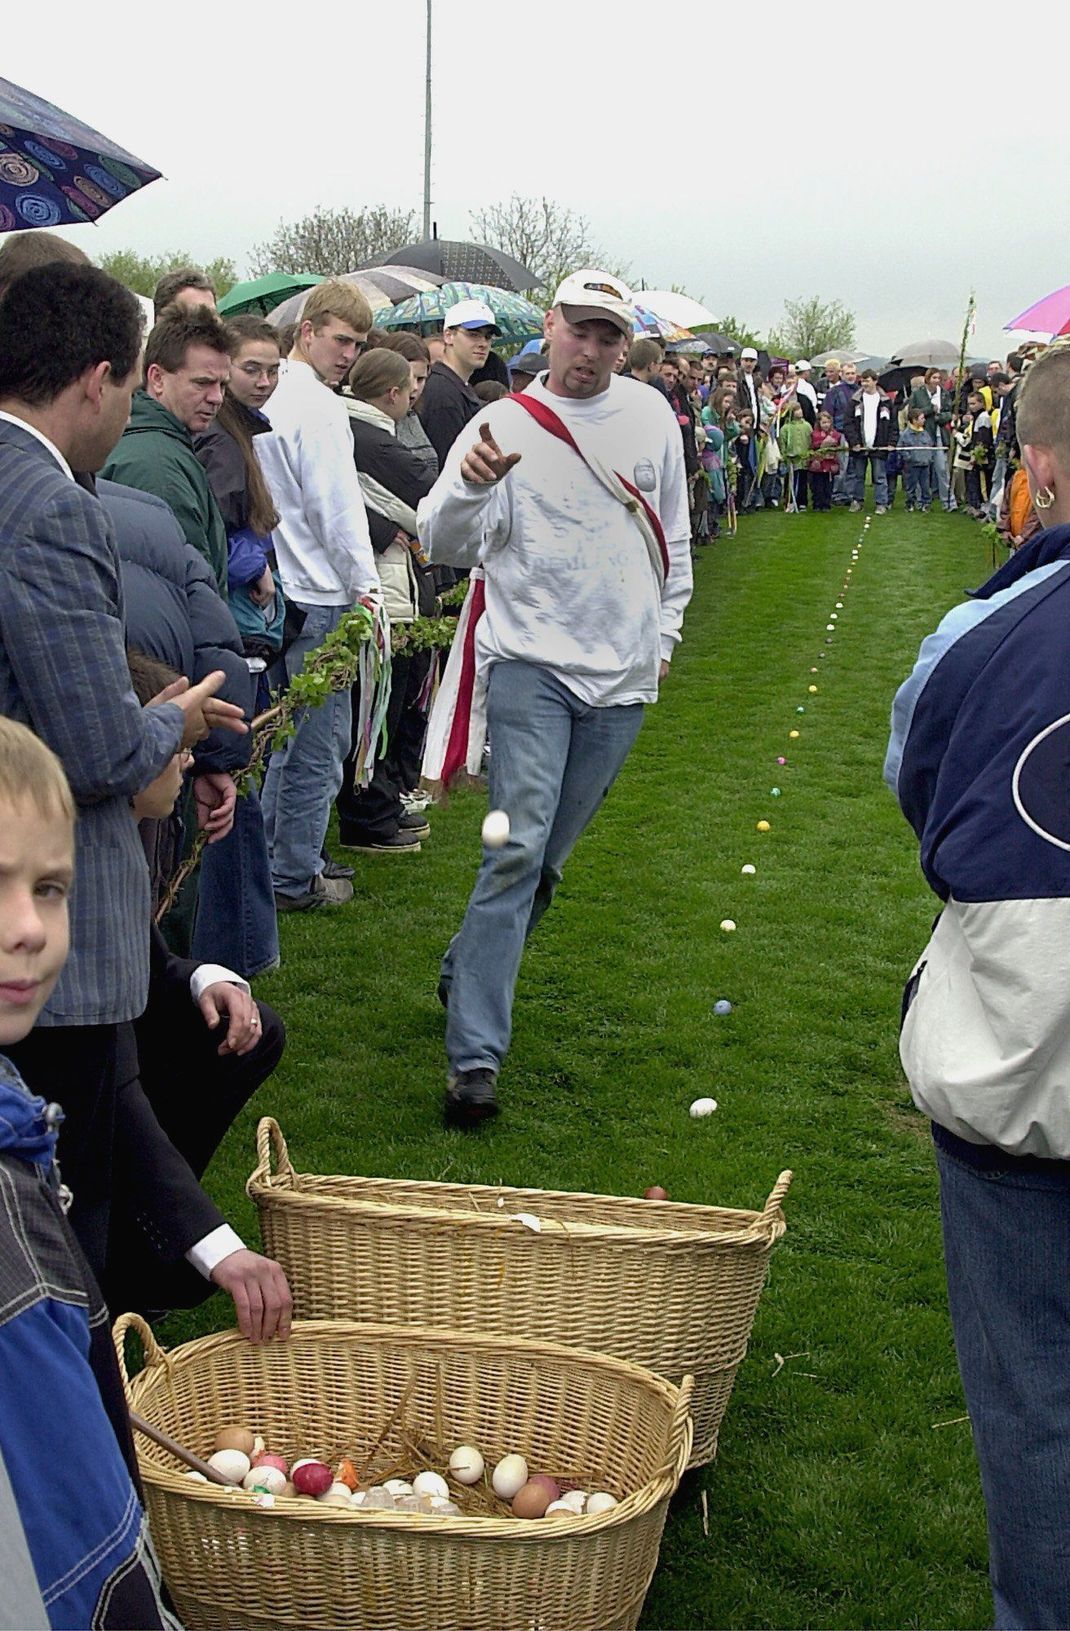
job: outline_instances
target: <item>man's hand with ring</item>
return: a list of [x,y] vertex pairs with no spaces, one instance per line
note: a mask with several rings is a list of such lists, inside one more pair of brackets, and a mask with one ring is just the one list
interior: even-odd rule
[[207,987],[200,996],[199,1006],[209,1028],[214,1029],[225,1020],[227,1024],[227,1032],[217,1051],[222,1056],[233,1054],[241,1056],[251,1051],[261,1041],[262,1029],[258,1007],[254,999],[240,987],[228,982],[219,981]]
[[500,481],[521,459],[520,453],[503,454],[491,432],[489,424],[483,423],[479,428],[480,439],[462,459],[460,469],[463,480],[478,485],[493,485]]

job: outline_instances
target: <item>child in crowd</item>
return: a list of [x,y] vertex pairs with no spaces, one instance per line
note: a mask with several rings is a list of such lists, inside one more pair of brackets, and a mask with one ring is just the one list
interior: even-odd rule
[[926,431],[924,411],[918,406],[907,410],[906,426],[900,433],[898,446],[903,461],[907,511],[929,512],[931,503],[931,481],[934,444],[932,436]]
[[757,501],[758,439],[753,414],[749,409],[739,413],[739,428],[732,445],[732,450],[737,463],[736,507],[738,512],[755,508]]
[[809,484],[815,511],[826,512],[831,509],[832,497],[832,483],[839,471],[839,450],[844,444],[843,433],[833,428],[833,419],[830,412],[822,410],[818,415],[817,423],[810,435],[812,457],[809,466]]
[[[6,1565],[0,1591],[3,1624],[26,1626],[91,1626],[179,1628],[161,1601],[159,1575],[142,1507],[125,1400],[103,1298],[65,1217],[70,1198],[60,1181],[54,1154],[63,1111],[33,1096],[10,1061],[0,1052],[0,1282],[5,1290],[0,1317],[0,1372],[4,1401],[0,1414],[0,1458],[13,1501],[5,1502]],[[63,769],[55,755],[24,726],[0,717],[0,1050],[26,1038],[57,982],[69,950],[68,897],[73,880],[75,807]]]
[[780,454],[785,466],[786,483],[786,511],[797,511],[806,509],[808,492],[808,468],[811,449],[811,430],[801,405],[795,400],[781,426],[779,438]]
[[725,511],[727,493],[725,480],[724,463],[725,434],[719,425],[706,419],[708,410],[704,408],[702,414],[704,422],[697,433],[703,438],[700,456],[707,487],[707,505],[706,534],[709,540],[715,540],[720,534],[720,519]]
[[988,477],[992,459],[992,443],[991,420],[980,393],[972,390],[967,397],[967,411],[962,423],[953,429],[954,461],[953,465],[954,495],[960,508],[964,507],[971,518],[978,519],[983,515],[982,504],[988,501]]

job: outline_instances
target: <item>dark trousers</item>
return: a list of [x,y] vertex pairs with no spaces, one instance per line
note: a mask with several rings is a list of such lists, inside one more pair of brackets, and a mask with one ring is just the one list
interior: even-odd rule
[[908,463],[905,468],[904,477],[907,503],[917,508],[928,508],[931,501],[931,465],[920,463]]
[[829,473],[816,471],[810,471],[809,480],[812,498],[812,506],[815,511],[828,511],[831,507],[831,501],[833,476]]
[[794,500],[796,506],[801,510],[807,507],[809,483],[809,471],[805,468],[798,468],[792,472]]
[[990,473],[988,469],[976,465],[966,473],[966,495],[968,506],[976,509],[988,502],[990,486]]
[[396,833],[403,810],[400,791],[390,759],[390,746],[394,741],[404,712],[412,658],[402,656],[393,658],[391,668],[391,686],[386,719],[387,749],[377,756],[372,778],[368,786],[358,790],[354,785],[358,751],[357,726],[360,704],[359,686],[354,686],[352,692],[352,710],[353,728],[351,750],[344,763],[342,783],[334,804],[339,818],[339,833],[342,844],[392,837]]
[[407,792],[415,789],[419,784],[428,718],[427,708],[420,702],[436,653],[431,650],[414,653],[410,660],[410,669],[404,705],[396,734],[389,746],[387,757],[400,791]]

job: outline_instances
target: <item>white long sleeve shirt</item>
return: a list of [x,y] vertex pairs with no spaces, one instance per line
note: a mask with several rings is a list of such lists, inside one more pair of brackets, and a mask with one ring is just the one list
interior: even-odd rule
[[305,363],[284,360],[278,385],[267,407],[272,430],[254,437],[254,446],[280,519],[273,537],[284,594],[301,604],[315,606],[350,606],[363,595],[379,595],[380,589],[354,457],[353,442],[346,407]]
[[[538,379],[529,386],[604,464],[638,488],[662,521],[671,570],[659,591],[645,541],[635,521],[572,449],[544,429],[517,403],[499,400],[463,430],[450,451],[436,485],[418,507],[420,537],[433,562],[484,567],[487,609],[477,628],[477,661],[481,672],[498,660],[519,660],[547,667],[586,704],[604,706],[656,701],[660,659],[670,660],[692,590],[689,515],[681,436],[675,416],[662,394],[635,380],[613,376],[607,391],[590,399],[556,396]],[[479,486],[463,481],[459,464],[485,422],[504,453],[520,452],[520,461],[497,486]]]

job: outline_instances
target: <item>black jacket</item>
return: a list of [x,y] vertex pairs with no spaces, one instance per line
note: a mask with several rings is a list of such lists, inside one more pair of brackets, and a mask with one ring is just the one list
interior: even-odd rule
[[[194,683],[218,668],[228,675],[219,696],[238,705],[251,717],[254,685],[242,652],[242,641],[231,612],[218,593],[211,569],[202,555],[185,541],[182,531],[167,505],[150,493],[98,479],[96,491],[111,524],[120,554],[127,643],[173,668]],[[252,749],[251,736],[216,730],[195,749],[198,771],[232,771],[246,764]]]
[[[355,463],[358,471],[371,477],[389,492],[414,510],[434,485],[436,477],[427,470],[420,459],[385,428],[350,415]],[[373,550],[382,554],[392,543],[399,528],[388,519],[366,505],[366,511]],[[436,600],[432,568],[421,566],[414,558],[412,565],[417,579],[418,609],[420,616],[434,615]]]
[[416,411],[438,456],[440,470],[456,438],[469,422],[484,406],[469,385],[444,363],[436,362],[431,368]]
[[[216,420],[194,442],[194,452],[208,475],[210,486],[224,521],[228,536],[249,526],[249,502],[246,469],[241,447],[232,434]],[[267,418],[235,402],[234,406],[252,436],[270,432],[271,426]]]
[[[881,451],[892,448],[897,444],[899,431],[898,416],[893,398],[878,389],[879,404],[875,437],[872,446]],[[864,413],[862,403],[863,392],[859,390],[853,398],[845,421],[844,432],[848,446],[852,451],[862,449],[865,443]]]

